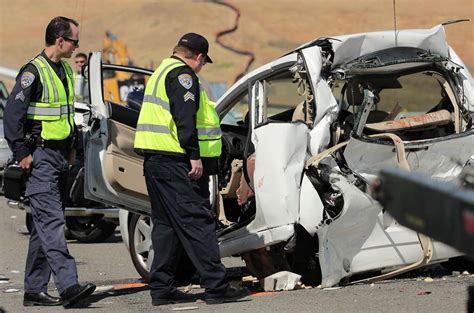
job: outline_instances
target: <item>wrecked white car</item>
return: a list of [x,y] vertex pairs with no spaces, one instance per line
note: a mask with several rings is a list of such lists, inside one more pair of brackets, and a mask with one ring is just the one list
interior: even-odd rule
[[[473,81],[466,67],[446,41],[444,29],[442,25],[429,29],[423,29],[366,33],[314,40],[244,76],[219,99],[217,109],[221,119],[224,151],[220,161],[220,174],[212,178],[212,203],[221,226],[218,232],[221,256],[242,256],[252,274],[260,278],[285,269],[300,274],[304,283],[332,286],[357,274],[368,272],[389,272],[380,277],[387,277],[434,262],[441,262],[461,254],[455,249],[399,225],[370,195],[369,186],[383,167],[396,166],[426,174],[441,181],[453,181],[474,154],[474,132],[472,125],[474,106]],[[100,53],[93,53],[89,65],[91,116],[86,137],[86,197],[135,212],[121,217],[128,232],[128,242],[133,261],[139,273],[146,278],[147,270],[155,253],[151,247],[150,208],[142,168],[142,159],[132,150],[140,100],[124,93],[123,99],[114,99],[103,91],[103,79],[118,71],[124,71],[147,79],[152,71],[100,63]]]

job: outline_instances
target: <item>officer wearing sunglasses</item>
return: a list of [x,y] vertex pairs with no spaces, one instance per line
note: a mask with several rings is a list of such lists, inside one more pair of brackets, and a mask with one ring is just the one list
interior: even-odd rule
[[[65,199],[67,199],[67,180],[69,164],[74,164],[77,128],[74,123],[74,74],[69,64],[61,59],[71,57],[74,51],[79,45],[79,30],[77,21],[64,17],[55,17],[48,24],[45,35],[45,49],[20,69],[15,85],[7,102],[4,114],[4,134],[15,159],[21,168],[30,172],[26,185],[25,197],[28,198],[33,220],[25,269],[23,306],[47,306],[62,305],[68,307],[89,296],[96,288],[95,284],[79,285],[76,264],[67,247],[64,231],[65,220],[64,215]],[[55,281],[60,297],[55,297],[47,293],[47,288],[52,273],[55,277]]]

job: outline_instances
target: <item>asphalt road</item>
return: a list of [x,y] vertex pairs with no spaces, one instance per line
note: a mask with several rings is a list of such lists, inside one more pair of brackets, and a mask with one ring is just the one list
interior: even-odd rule
[[[144,312],[152,310],[158,312],[172,312],[187,309],[197,312],[347,312],[466,312],[467,294],[467,287],[474,284],[474,275],[455,275],[436,266],[400,278],[374,284],[348,286],[341,288],[321,289],[317,288],[271,293],[261,292],[257,286],[252,287],[253,295],[240,302],[216,305],[209,305],[198,303],[152,307],[148,287],[139,284],[139,277],[132,264],[130,258],[118,232],[105,243],[93,244],[84,244],[69,240],[69,248],[77,263],[80,282],[95,282],[102,291],[93,295],[90,302],[86,308],[69,309],[68,312],[90,311],[99,312]],[[22,306],[24,265],[28,241],[24,222],[25,216],[24,211],[8,208],[5,203],[4,199],[0,197],[0,275],[6,276],[9,280],[0,280],[0,312],[64,312],[63,307],[30,307],[26,308]],[[236,258],[224,260],[233,275],[233,284],[241,284],[240,276],[242,263]],[[433,282],[426,282],[425,277],[433,277]],[[54,284],[50,284],[51,293],[55,294]],[[190,291],[195,293],[203,291],[197,288]]]

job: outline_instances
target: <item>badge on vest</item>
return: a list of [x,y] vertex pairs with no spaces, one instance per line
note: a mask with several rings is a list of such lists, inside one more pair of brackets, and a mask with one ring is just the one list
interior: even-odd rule
[[34,74],[30,72],[24,72],[21,77],[21,85],[23,89],[25,89],[30,86],[33,82],[35,78]]
[[186,74],[182,74],[178,76],[179,83],[184,87],[184,88],[189,89],[191,88],[193,84],[193,80],[191,76],[192,75]]

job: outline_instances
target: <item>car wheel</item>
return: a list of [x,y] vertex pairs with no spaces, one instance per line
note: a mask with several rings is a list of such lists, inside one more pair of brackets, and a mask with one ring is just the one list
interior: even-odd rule
[[[132,214],[129,226],[129,249],[132,261],[137,271],[145,282],[149,282],[150,278],[150,270],[154,255],[154,251],[152,243],[152,225],[151,218],[148,216],[136,214]],[[183,253],[180,258],[174,274],[175,282],[177,285],[181,285],[199,281],[199,277],[196,276],[196,270],[185,253]]]
[[117,226],[115,222],[108,221],[101,215],[95,215],[93,216],[84,217],[70,216],[66,217],[66,225],[73,238],[74,238],[81,242],[86,243],[96,243],[101,242],[105,240],[113,234]]
[[32,214],[30,213],[26,213],[25,218],[25,223],[29,234],[31,234],[32,225],[33,223]]
[[72,233],[68,228],[67,226],[63,227],[65,228],[65,236],[67,240],[71,240],[75,239],[74,235]]
[[152,262],[154,253],[151,239],[152,223],[150,217],[144,215],[132,214],[129,227],[129,249],[133,265],[144,281],[148,282],[150,278],[149,270]]

